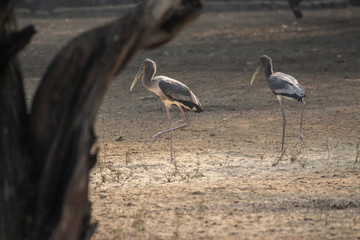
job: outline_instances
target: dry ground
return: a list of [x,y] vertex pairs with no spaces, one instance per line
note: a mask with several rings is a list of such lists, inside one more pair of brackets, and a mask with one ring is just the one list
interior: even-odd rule
[[[93,239],[360,239],[360,163],[354,164],[359,153],[360,130],[360,8],[306,10],[304,20],[295,21],[290,10],[206,12],[171,43],[158,49],[137,54],[126,70],[114,80],[101,108],[96,126],[101,152],[98,163],[91,173],[90,196],[93,203],[93,219],[100,222]],[[158,73],[178,79],[188,85],[199,98],[205,110],[202,114],[188,113],[192,126],[174,133],[175,164],[169,163],[169,138],[165,136],[151,146],[143,142],[168,126],[164,105],[139,83],[130,95],[129,88],[141,62],[147,56],[158,62]],[[109,21],[114,17],[104,14],[102,18],[20,18],[20,24],[35,23],[39,32],[22,56],[29,102],[43,72],[56,52],[72,37],[85,30]],[[286,157],[276,166],[271,166],[280,154],[282,121],[279,105],[261,75],[257,78],[254,86],[250,87],[249,82],[259,57],[265,53],[273,58],[274,70],[288,73],[298,79],[307,92],[303,132],[305,144],[298,144],[298,131],[301,103],[285,101],[288,124],[286,131]],[[179,111],[173,107],[172,116],[181,123]]]

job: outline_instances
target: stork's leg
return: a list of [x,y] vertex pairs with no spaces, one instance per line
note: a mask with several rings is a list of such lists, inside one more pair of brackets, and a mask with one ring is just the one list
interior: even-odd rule
[[186,121],[186,125],[187,127],[190,123],[190,122],[186,116],[181,106],[179,106],[179,108],[183,116]]
[[302,109],[300,123],[299,138],[299,140],[303,141],[302,130],[303,115],[305,106],[305,102],[303,99],[302,101],[303,104]]
[[[159,136],[160,137],[163,134],[174,131],[178,129],[184,128],[185,127],[189,125],[190,123],[186,116],[185,115],[184,111],[183,110],[180,106],[178,106],[180,110],[181,111],[183,116],[186,121],[187,122],[183,125],[176,127],[168,129],[163,131],[159,132],[156,134],[146,142],[151,142],[151,144],[155,142]],[[168,113],[169,115],[168,116],[171,114],[169,113]]]
[[282,140],[282,144],[281,151],[282,151],[281,155],[272,165],[274,166],[278,164],[282,159],[285,153],[284,148],[285,129],[286,125],[286,119],[282,103],[282,98],[278,95],[277,94],[277,98],[278,100],[280,105],[283,118],[283,125]]
[[282,103],[282,98],[279,96],[277,96],[277,98],[279,102],[280,105],[283,118],[283,126],[282,141],[282,145],[281,150],[282,152],[284,151],[284,147],[285,131],[286,123],[286,119]]
[[[173,162],[173,151],[172,144],[173,146],[172,141],[173,134],[171,131],[170,134],[170,162]],[[169,122],[169,126],[170,130],[172,128],[171,119],[170,111],[170,107],[166,106],[168,120]]]

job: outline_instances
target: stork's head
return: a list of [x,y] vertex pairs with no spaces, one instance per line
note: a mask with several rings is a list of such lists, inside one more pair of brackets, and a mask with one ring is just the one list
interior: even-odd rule
[[154,71],[155,73],[156,69],[156,63],[152,60],[148,58],[144,60],[142,64],[142,66],[143,66],[145,70],[144,70],[145,72],[150,71]]
[[269,56],[265,55],[264,55],[260,58],[259,65],[263,66],[261,67],[263,68],[272,62],[271,58]]
[[253,75],[251,79],[250,85],[252,85],[254,81],[256,76],[259,72],[261,70],[270,64],[270,67],[272,62],[272,61],[270,57],[266,55],[263,55],[260,59],[258,66]]
[[130,92],[131,92],[137,81],[145,75],[145,73],[150,73],[152,78],[156,71],[156,63],[152,60],[148,58],[143,61],[137,74],[136,75],[130,88]]

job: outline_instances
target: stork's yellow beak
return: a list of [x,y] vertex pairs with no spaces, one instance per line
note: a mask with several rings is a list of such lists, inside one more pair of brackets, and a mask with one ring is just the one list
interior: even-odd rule
[[252,85],[258,73],[262,68],[261,64],[260,66],[259,64],[253,75],[250,82],[250,85]]
[[140,68],[134,79],[132,85],[131,83],[130,91],[130,93],[133,89],[138,80],[142,77],[144,73],[143,68],[144,67],[140,67]]

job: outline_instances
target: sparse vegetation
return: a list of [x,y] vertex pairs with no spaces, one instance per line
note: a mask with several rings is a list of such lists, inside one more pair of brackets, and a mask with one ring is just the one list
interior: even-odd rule
[[188,182],[192,179],[200,178],[204,177],[204,175],[200,170],[200,158],[198,154],[197,157],[196,167],[190,171],[186,171],[189,169],[184,169],[180,168],[177,162],[175,160],[173,165],[174,167],[172,171],[165,173],[165,177],[168,183],[174,180],[174,178],[179,177],[179,180]]
[[307,161],[305,158],[305,157],[307,154],[307,147],[305,143],[306,142],[301,142],[297,144],[296,145],[289,149],[291,157],[290,158],[291,163],[298,162],[300,166],[304,168],[307,162]]
[[132,161],[130,157],[130,149],[129,147],[125,154],[125,164],[127,165],[132,163]]
[[144,219],[145,215],[145,211],[144,209],[140,209],[133,217],[133,221],[132,226],[136,231],[140,232],[144,232],[145,230],[145,221]]
[[174,209],[175,223],[175,231],[173,233],[175,239],[179,239],[180,235],[180,230],[182,215],[179,209]]
[[207,211],[208,207],[206,203],[205,204],[205,200],[201,200],[198,204],[197,209],[198,213],[203,214]]
[[330,138],[327,138],[326,141],[326,146],[328,154],[327,159],[330,160],[331,153],[330,148],[330,143],[329,142]]
[[114,234],[113,240],[118,240],[123,239],[123,234],[124,236],[123,229],[121,228],[116,228],[118,229],[113,229],[113,236]]
[[178,167],[177,161],[174,161],[173,165],[174,167],[172,171],[170,172],[165,173],[165,175],[167,182],[171,182],[172,181],[174,177],[178,176],[182,176],[181,175],[180,171]]
[[358,162],[360,154],[360,142],[358,142],[356,146],[356,155],[354,164],[356,164]]

